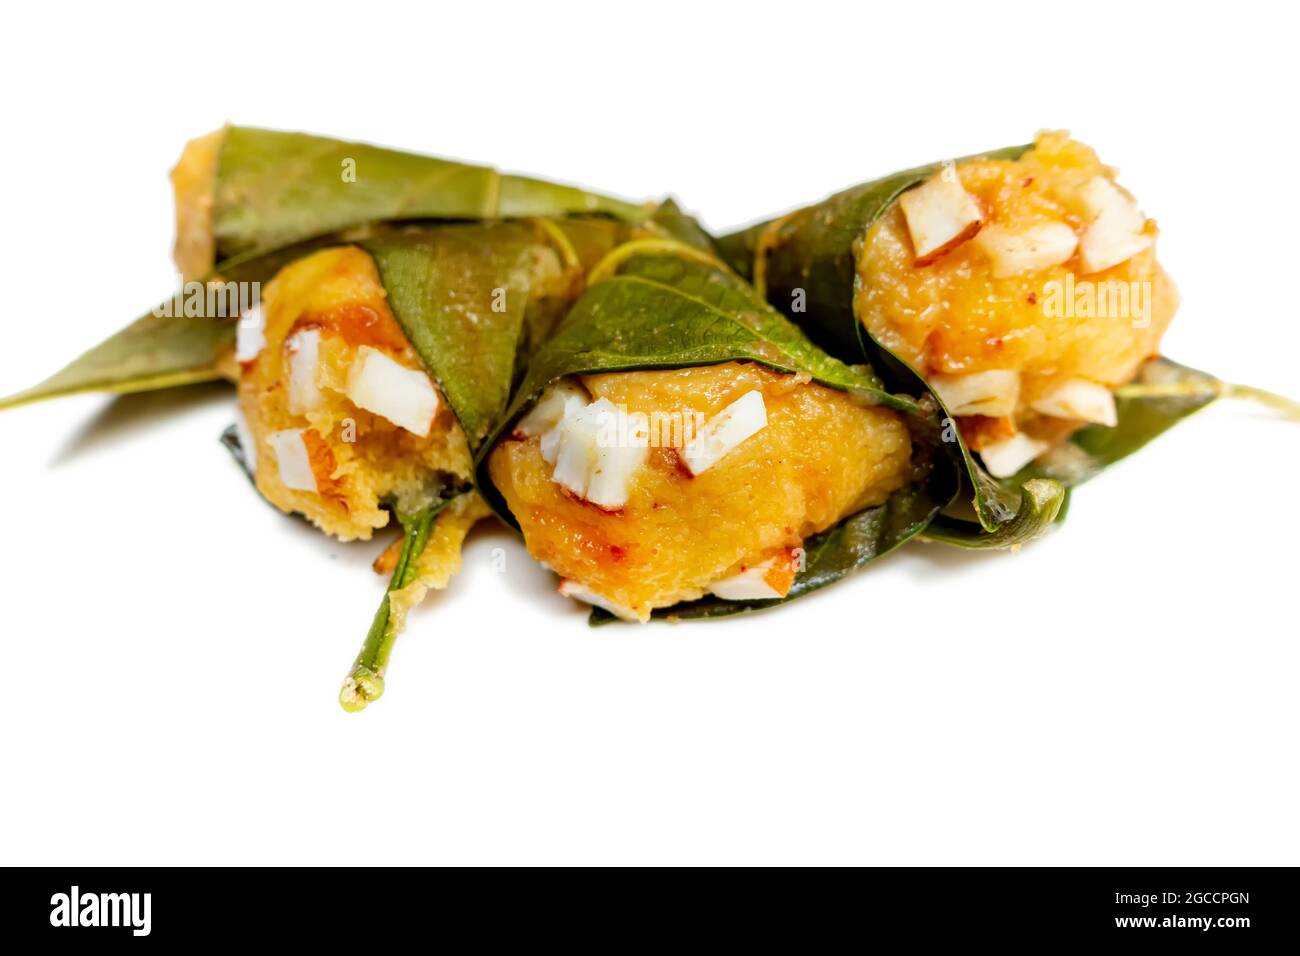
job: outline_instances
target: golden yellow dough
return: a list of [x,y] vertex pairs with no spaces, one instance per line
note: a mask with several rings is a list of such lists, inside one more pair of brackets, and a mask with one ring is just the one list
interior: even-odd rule
[[[1023,430],[1043,438],[1060,438],[1079,424],[1039,416],[1028,406],[1069,379],[1084,379],[1112,388],[1130,381],[1144,362],[1157,354],[1161,338],[1177,307],[1177,291],[1156,260],[1154,245],[1110,269],[1086,275],[1079,271],[1079,251],[1064,263],[1028,273],[995,279],[978,242],[964,241],[929,265],[917,265],[902,210],[895,204],[868,232],[858,259],[859,289],[855,303],[857,315],[874,337],[928,376],[1005,369],[1021,372],[1021,394],[1013,420],[961,422],[976,448],[982,436],[991,440]],[[1081,235],[1089,223],[1079,192],[1095,175],[1114,179],[1114,170],[1102,165],[1093,150],[1058,132],[1041,134],[1033,148],[1017,161],[975,160],[956,166],[962,187],[976,198],[985,216],[984,229],[995,223],[1016,230],[1032,224],[1064,223]],[[1150,322],[1144,327],[1130,315],[1086,318],[1047,308],[1046,291],[1053,280],[1065,288],[1067,273],[1076,281],[1146,283],[1150,294]],[[1144,233],[1156,236],[1156,222],[1147,219]]]
[[702,597],[710,583],[790,549],[861,508],[881,503],[906,481],[910,464],[910,437],[902,418],[892,410],[865,405],[844,393],[747,362],[677,370],[625,372],[588,376],[581,380],[594,399],[605,398],[631,412],[701,412],[708,419],[750,390],[762,391],[769,423],[702,474],[692,477],[671,447],[654,447],[634,478],[626,507],[611,513],[574,497],[552,480],[552,467],[542,458],[538,438],[506,438],[490,453],[490,474],[520,525],[530,554],[566,578],[576,581],[646,620],[651,610]]
[[[347,372],[361,345],[378,349],[408,369],[425,370],[393,317],[373,259],[360,248],[349,246],[320,251],[285,267],[263,291],[266,345],[254,360],[243,364],[238,388],[241,407],[256,447],[256,483],[260,492],[280,510],[301,513],[323,530],[342,539],[369,539],[373,531],[388,524],[390,516],[380,503],[391,496],[404,510],[414,510],[429,501],[431,489],[444,475],[466,482],[472,474],[471,457],[463,431],[445,400],[441,401],[429,435],[423,438],[353,404],[344,394]],[[301,415],[289,411],[286,339],[303,329],[318,329],[321,335],[320,358],[315,378],[324,398],[321,407]],[[318,493],[287,488],[281,479],[273,447],[267,441],[269,434],[286,429],[303,429]]]
[[221,148],[227,132],[224,128],[188,142],[171,174],[176,206],[176,237],[173,254],[174,261],[184,280],[189,281],[203,277],[214,265],[215,241],[212,224],[215,185]]

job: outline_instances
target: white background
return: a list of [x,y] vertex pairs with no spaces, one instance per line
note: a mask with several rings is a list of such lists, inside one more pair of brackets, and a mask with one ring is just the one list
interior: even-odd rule
[[[367,568],[375,546],[335,544],[261,504],[216,440],[231,417],[231,393],[216,387],[120,402],[85,396],[0,414],[3,487],[0,863],[822,863],[1275,864],[1300,862],[1295,538],[1300,429],[1245,404],[1215,406],[1078,493],[1065,529],[1019,554],[971,555],[916,544],[851,582],[772,614],[725,623],[592,629],[504,531],[477,533],[452,592],[417,611],[394,656],[385,698],[362,715],[345,715],[334,700],[384,586]],[[0,351],[0,393],[29,385],[158,300],[172,288],[169,168],[185,140],[226,122],[296,128],[498,164],[640,198],[671,192],[724,229],[915,162],[1026,140],[1040,127],[1067,127],[1099,149],[1162,227],[1161,254],[1185,297],[1166,352],[1229,379],[1300,394],[1295,242],[1300,218],[1293,97],[1300,83],[1288,14],[1273,5],[1064,4],[891,6],[845,3],[592,5],[386,4],[283,4],[15,6],[5,11],[2,250],[6,344]],[[495,546],[508,548],[506,575],[488,564]]]

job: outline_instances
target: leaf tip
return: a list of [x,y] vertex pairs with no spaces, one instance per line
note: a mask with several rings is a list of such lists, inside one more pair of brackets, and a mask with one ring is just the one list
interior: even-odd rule
[[1022,509],[1029,508],[1029,514],[1048,524],[1054,521],[1065,499],[1065,487],[1059,480],[1043,478],[1034,478],[1025,482],[1020,489],[1023,497]]

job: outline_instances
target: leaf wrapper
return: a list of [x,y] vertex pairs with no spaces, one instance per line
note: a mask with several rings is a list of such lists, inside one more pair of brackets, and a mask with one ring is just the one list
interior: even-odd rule
[[302,133],[229,126],[221,147],[214,187],[213,226],[217,264],[234,257],[260,253],[368,222],[415,220],[479,220],[600,214],[635,223],[648,218],[650,207],[535,178],[503,174],[493,168]]
[[[592,283],[549,343],[537,354],[499,427],[480,450],[477,472],[480,492],[507,524],[519,527],[487,475],[486,458],[493,444],[548,386],[563,377],[605,372],[677,368],[741,361],[757,362],[782,372],[806,374],[822,384],[915,416],[920,408],[911,398],[889,392],[868,365],[846,365],[821,351],[796,326],[765,304],[745,282],[692,246],[648,240],[622,246],[592,272]],[[922,483],[901,490],[884,505],[857,514],[807,543],[807,563],[787,596],[778,601],[743,602],[709,599],[657,612],[656,617],[710,618],[781,604],[840,579],[902,543],[925,527],[941,506],[930,485]],[[596,611],[592,623],[602,623],[608,615]]]
[[584,223],[558,222],[549,224],[568,244],[566,249],[555,248],[555,234],[532,223],[497,223],[406,228],[360,243],[374,258],[395,316],[455,412],[473,449],[478,447],[503,414],[526,355],[557,322],[581,286],[584,264],[569,238],[572,232],[588,258],[615,245],[623,228],[610,221]]
[[[379,223],[408,220],[444,221],[597,215],[628,224],[648,221],[654,209],[540,179],[502,174],[491,168],[306,134],[230,126],[224,132],[212,181],[212,229],[215,266],[196,282],[268,282],[283,265],[316,249],[385,231]],[[136,392],[228,377],[237,316],[205,304],[188,315],[160,316],[151,311],[37,385],[0,400],[0,409],[89,391]],[[345,177],[349,160],[354,178]]]

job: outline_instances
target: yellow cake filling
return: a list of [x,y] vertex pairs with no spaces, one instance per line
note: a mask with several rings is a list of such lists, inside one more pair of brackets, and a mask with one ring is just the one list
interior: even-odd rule
[[[364,250],[351,246],[323,250],[286,266],[262,291],[261,329],[241,327],[239,399],[255,451],[257,489],[284,512],[300,512],[323,530],[342,539],[367,539],[391,520],[385,501],[409,512],[429,503],[446,481],[467,482],[472,474],[471,456],[462,429],[393,316],[373,260]],[[245,316],[242,326],[257,318]]]
[[214,192],[221,148],[227,131],[223,128],[187,143],[179,160],[171,172],[176,211],[176,237],[173,253],[174,262],[185,281],[199,279],[212,269],[215,255],[215,240],[212,223],[214,207]]
[[972,448],[997,450],[1019,443],[1010,465],[1036,456],[1083,424],[1114,425],[1114,403],[1108,392],[1132,379],[1142,364],[1157,353],[1161,338],[1177,307],[1177,291],[1155,258],[1156,223],[1140,214],[1131,196],[1115,185],[1115,170],[1102,165],[1093,150],[1061,132],[1048,132],[1018,160],[973,160],[947,169],[901,198],[868,230],[859,253],[856,314],[873,336],[924,374],[951,410]]
[[[581,394],[575,405],[605,400],[623,412],[655,421],[643,462],[630,472],[621,504],[596,504],[556,480],[561,463],[548,460],[543,450],[546,436],[519,432],[499,443],[489,458],[490,475],[520,525],[530,554],[565,578],[560,590],[605,606],[626,618],[646,620],[652,610],[699,598],[723,582],[748,573],[754,579],[738,594],[784,596],[802,562],[803,541],[864,507],[880,504],[906,481],[910,467],[910,436],[902,417],[892,410],[867,405],[847,394],[748,362],[675,370],[624,372],[586,376],[568,386]],[[717,445],[707,463],[691,458],[692,440],[716,428],[732,408],[757,406],[760,395],[766,423],[732,447]]]

